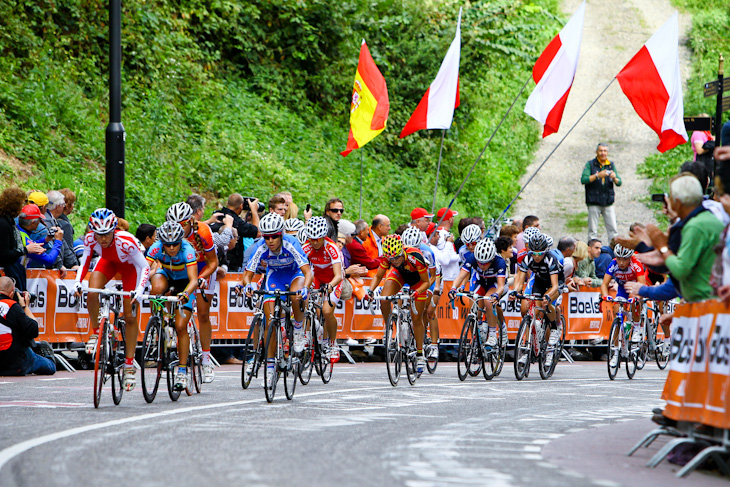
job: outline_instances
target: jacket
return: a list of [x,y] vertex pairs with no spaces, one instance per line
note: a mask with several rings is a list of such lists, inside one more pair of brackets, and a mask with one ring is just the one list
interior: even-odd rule
[[599,172],[604,169],[609,169],[615,173],[618,179],[616,186],[620,186],[622,181],[613,163],[609,161],[609,164],[601,166],[596,157],[586,163],[581,178],[581,182],[585,187],[585,197],[586,205],[609,206],[613,204],[615,195],[613,181],[609,178],[599,178],[590,183],[590,176]]
[[37,337],[39,333],[37,322],[27,316],[19,304],[3,295],[0,296],[4,299],[0,299],[0,371],[5,375],[15,375],[20,374],[24,355],[26,350],[31,345],[31,340]]

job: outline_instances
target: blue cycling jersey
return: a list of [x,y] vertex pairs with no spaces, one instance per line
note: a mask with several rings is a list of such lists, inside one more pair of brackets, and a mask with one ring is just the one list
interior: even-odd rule
[[289,234],[284,234],[281,246],[278,253],[275,253],[270,250],[263,239],[257,243],[246,266],[246,271],[255,272],[262,263],[266,263],[267,274],[270,275],[277,272],[294,273],[304,266],[309,264],[307,257],[297,239]]
[[176,280],[188,280],[188,275],[187,270],[189,266],[197,266],[197,261],[196,252],[191,244],[184,239],[180,249],[175,256],[171,256],[165,252],[162,243],[159,241],[155,242],[149,249],[147,255],[147,259],[151,262],[155,260],[161,263],[161,270],[169,279]]

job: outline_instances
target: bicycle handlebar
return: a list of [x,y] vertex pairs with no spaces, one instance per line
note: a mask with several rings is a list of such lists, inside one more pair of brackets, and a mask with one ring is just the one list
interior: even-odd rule
[[122,291],[116,291],[106,288],[87,288],[86,291],[88,292],[92,292],[104,295],[115,295],[125,297],[129,297],[130,293]]
[[177,303],[181,300],[175,296],[154,295],[146,294],[139,297],[143,300],[161,300],[173,303]]

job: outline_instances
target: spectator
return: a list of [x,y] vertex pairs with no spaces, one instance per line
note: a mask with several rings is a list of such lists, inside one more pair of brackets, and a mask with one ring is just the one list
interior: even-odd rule
[[[700,182],[703,194],[706,195],[710,180],[709,174],[706,167],[702,162],[694,161],[686,161],[680,168],[680,173],[687,172],[695,176]],[[720,202],[705,196],[703,200],[702,205],[720,220],[725,226],[730,222],[730,216],[725,210]]]
[[47,228],[60,228],[63,232],[63,242],[60,263],[62,268],[71,269],[78,267],[79,263],[78,259],[73,251],[73,240],[68,240],[67,232],[74,233],[70,222],[59,219],[65,208],[65,197],[58,191],[51,191],[47,193],[48,202],[44,222]]
[[[42,215],[44,215],[46,211],[46,207],[49,201],[45,193],[38,191],[32,191],[28,193],[27,203],[35,204],[39,209]],[[36,230],[36,231],[29,235],[33,241],[40,242],[42,238],[47,242],[49,241],[48,236],[48,230],[45,225],[39,225]],[[50,246],[46,245],[47,250],[51,248]]]
[[68,188],[64,188],[59,191],[64,195],[66,205],[64,209],[64,212],[61,218],[69,222],[68,217],[74,210],[77,199],[76,195],[73,191]]
[[613,248],[615,247],[615,242],[613,239],[608,246],[602,246],[600,250],[600,254],[594,259],[596,276],[600,279],[602,279],[607,269],[611,262],[614,258]]
[[435,230],[439,236],[436,244],[431,246],[437,260],[441,263],[442,269],[442,278],[446,281],[453,281],[459,273],[460,267],[460,262],[459,255],[454,246],[454,237],[450,232],[444,229]]
[[268,202],[268,208],[270,212],[276,213],[285,218],[286,213],[288,209],[288,205],[285,199],[281,196],[274,195]]
[[647,232],[656,250],[638,256],[639,260],[650,265],[666,265],[677,290],[687,302],[695,302],[709,299],[714,293],[709,281],[714,258],[713,250],[723,229],[723,224],[702,206],[703,195],[700,183],[695,176],[681,174],[671,180],[668,202],[668,210],[675,212],[681,220],[673,226],[673,232],[681,231],[681,243],[679,249],[675,251],[669,248],[669,236],[653,225],[647,225]]
[[117,229],[123,231],[128,231],[130,227],[129,223],[126,219],[119,217],[118,216],[118,220]]
[[287,210],[284,216],[285,220],[292,218],[298,218],[298,206],[293,202],[293,198],[292,193],[287,191],[283,191],[276,194],[275,196],[279,196],[283,197],[287,204]]
[[[37,205],[33,204],[29,204],[24,206],[18,218],[18,228],[22,241],[26,246],[33,241],[30,235],[36,232],[42,218],[42,215]],[[53,239],[53,246],[50,250],[39,254],[29,253],[20,261],[25,269],[31,261],[38,264],[49,268],[53,266],[62,251],[63,241],[63,231],[58,229],[53,236],[46,237]],[[46,239],[43,239],[44,244]]]
[[507,270],[508,272],[506,282],[507,288],[511,285],[515,278],[509,276],[514,276],[516,269],[516,253],[514,250],[512,239],[510,237],[500,236],[494,242],[498,253],[504,260],[507,265]]
[[417,228],[421,231],[422,243],[426,243],[427,240],[426,231],[434,215],[429,213],[428,211],[423,208],[416,208],[410,213],[411,221],[409,225]]
[[334,241],[337,241],[338,227],[338,223],[342,218],[344,211],[343,201],[338,198],[333,198],[327,201],[323,214],[325,217],[329,226],[327,237]]
[[[259,206],[259,202],[256,198],[244,199],[239,193],[234,193],[229,196],[226,207],[216,211],[213,215],[219,221],[221,215],[225,216],[230,215],[233,219],[233,227],[236,229],[238,236],[235,247],[229,250],[226,255],[228,270],[232,272],[237,272],[245,265],[244,254],[246,249],[251,245],[258,234],[259,214],[258,210]],[[211,223],[211,230],[218,232],[223,223]],[[240,215],[244,210],[247,211],[245,218],[250,220],[250,222],[245,221]],[[251,239],[247,246],[245,239]]]
[[458,216],[458,212],[447,208],[440,208],[437,213],[437,218],[441,223],[438,229],[442,229],[446,230],[450,232],[453,226],[454,222],[455,216]]
[[512,224],[509,225],[503,225],[500,230],[499,237],[508,237],[511,241],[511,247],[515,247],[516,243],[517,235],[520,234],[520,229]]
[[[32,340],[39,335],[38,324],[30,309],[29,302],[29,295],[26,291],[16,296],[13,281],[7,277],[0,277],[0,326],[0,369],[0,375],[7,376],[22,376],[30,374],[47,375],[53,375],[56,371],[55,361],[35,353],[31,348]],[[17,302],[12,298],[17,297]]]
[[455,240],[454,245],[456,252],[459,252],[461,247],[464,245],[461,236],[465,228],[473,222],[473,219],[469,217],[463,218],[458,222],[457,227],[459,233],[459,237]]
[[[587,286],[595,287],[599,287],[602,281],[602,277],[600,278],[596,275],[595,259],[601,255],[602,251],[602,246],[600,240],[596,239],[588,240],[587,245],[582,242],[576,243],[576,250],[573,256],[579,256],[580,260],[575,264],[574,278],[574,282]],[[582,281],[578,282],[579,278]]]
[[73,243],[75,239],[75,231],[68,218],[68,217],[73,211],[76,199],[76,195],[68,187],[58,191],[64,196],[64,201],[63,210],[57,218],[61,228],[64,232],[64,239],[71,249],[73,247]]
[[386,215],[378,214],[373,219],[369,234],[362,244],[364,248],[371,259],[376,259],[382,255],[382,249],[381,244],[382,238],[391,233],[391,225],[390,220]]
[[585,188],[585,199],[588,210],[588,239],[598,238],[598,224],[599,216],[603,215],[605,225],[609,241],[613,239],[618,233],[617,229],[615,212],[613,207],[615,195],[614,186],[621,186],[622,182],[613,162],[608,160],[608,146],[604,143],[599,143],[596,149],[596,157],[586,163],[581,178],[581,182]]
[[21,257],[30,254],[42,254],[45,250],[43,246],[34,242],[22,241],[20,231],[13,220],[21,213],[26,197],[25,193],[17,187],[11,187],[5,189],[0,196],[0,266],[4,269],[5,275],[14,279],[18,288],[24,291],[26,290],[26,276],[25,267],[21,262]]
[[338,243],[342,244],[340,249],[343,257],[343,269],[347,269],[351,263],[351,257],[347,245],[351,242],[356,231],[356,226],[348,220],[341,219],[338,225],[339,232],[338,237]]
[[558,243],[557,251],[561,253],[563,257],[564,279],[565,277],[566,282],[573,277],[574,269],[574,262],[572,257],[576,248],[576,240],[571,237],[567,236],[561,238]]
[[[713,153],[715,146],[715,139],[710,131],[704,131],[694,130],[690,139],[691,146],[693,153],[693,161],[699,162],[706,169],[707,173],[713,176],[714,168]],[[699,117],[710,117],[707,113],[699,114]]]
[[351,265],[361,265],[368,271],[376,272],[380,262],[380,258],[372,258],[367,252],[363,246],[364,239],[367,239],[370,232],[367,223],[363,220],[358,220],[354,222],[355,228],[354,234],[352,240],[345,246],[350,256]]
[[518,253],[525,249],[524,238],[524,230],[528,228],[533,227],[540,228],[540,221],[538,217],[533,215],[529,215],[522,220],[522,232],[516,236],[516,240],[515,247]]
[[140,224],[136,230],[135,235],[137,239],[141,242],[145,249],[145,257],[149,249],[155,242],[157,239],[156,232],[157,234],[157,229],[155,225],[144,223],[146,224]]

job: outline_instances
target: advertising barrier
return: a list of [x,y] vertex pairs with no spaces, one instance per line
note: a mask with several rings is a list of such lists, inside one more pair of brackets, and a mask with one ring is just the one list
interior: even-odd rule
[[[79,299],[75,298],[71,291],[76,272],[70,271],[61,279],[57,270],[28,269],[28,290],[37,297],[31,308],[39,323],[40,339],[53,343],[84,342],[90,331],[86,293]],[[561,307],[567,323],[566,340],[605,340],[609,334],[613,313],[610,305],[599,309],[599,288],[581,288],[581,291],[564,294]],[[208,298],[213,300],[210,313],[214,340],[245,339],[247,334],[253,314],[245,305],[244,299],[236,294],[234,288],[240,281],[241,274],[231,273],[216,282],[216,294]],[[337,304],[338,338],[369,339],[382,339],[384,331],[383,323],[378,304],[372,315],[367,302],[354,298]],[[453,309],[449,306],[447,293],[451,288],[451,282],[447,281],[444,286],[444,293],[437,309],[440,337],[446,340],[454,340],[459,338],[464,319],[469,311],[468,303],[457,300]],[[509,302],[505,296],[501,301],[509,338],[515,339],[521,319],[519,301]],[[140,325],[139,341],[150,316],[149,303],[143,303],[138,318]],[[107,287],[114,285],[114,280]]]
[[672,323],[671,354],[669,370],[662,397],[667,403],[664,414],[670,418],[679,421],[697,422],[724,429],[730,428],[730,306],[715,300],[705,302],[677,305]]

